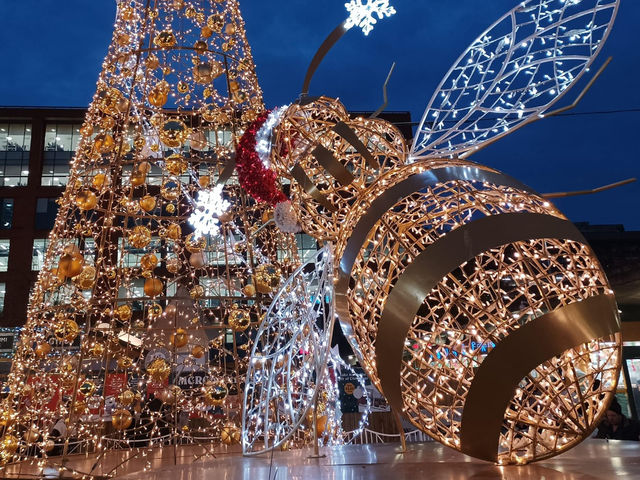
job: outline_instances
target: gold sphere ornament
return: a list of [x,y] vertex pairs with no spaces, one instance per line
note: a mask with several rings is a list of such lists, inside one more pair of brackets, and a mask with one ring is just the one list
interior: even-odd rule
[[39,358],[43,358],[47,356],[50,352],[51,350],[51,346],[48,342],[44,342],[42,343],[38,343],[35,348],[35,352],[37,357]]
[[156,319],[162,315],[163,310],[161,305],[157,303],[153,303],[148,307],[147,312],[148,316],[151,320],[155,320]]
[[118,357],[117,362],[118,367],[122,370],[126,370],[132,367],[133,365],[133,359],[130,357],[126,355],[122,355]]
[[254,285],[252,284],[248,284],[243,287],[243,294],[248,297],[252,297],[255,296],[256,292],[256,289]]
[[174,257],[167,259],[166,266],[167,270],[171,273],[175,274],[179,272],[181,267],[181,263],[179,259],[175,257]]
[[138,248],[143,248],[147,246],[151,241],[151,231],[147,227],[141,226],[135,226],[131,231],[128,238],[129,242],[133,247]]
[[221,430],[221,440],[223,444],[228,445],[238,444],[240,441],[240,429],[233,423],[229,422],[224,425]]
[[104,185],[106,180],[106,175],[103,173],[98,173],[93,177],[92,182],[92,186],[97,189],[101,189]]
[[170,86],[166,81],[162,80],[155,85],[153,87],[150,91],[148,96],[148,100],[151,105],[159,108],[164,106],[168,99],[168,95],[170,91]]
[[115,142],[113,138],[110,134],[104,134],[104,133],[96,136],[94,140],[94,150],[101,154],[107,154],[113,151],[115,147]]
[[181,191],[180,182],[171,178],[167,178],[169,179],[165,179],[161,188],[161,194],[164,199],[171,201],[177,200],[180,196]]
[[83,289],[89,289],[93,287],[95,279],[96,273],[96,268],[90,265],[85,265],[82,269],[81,273],[76,277],[74,279],[78,286]]
[[175,204],[171,203],[168,203],[165,208],[167,212],[167,213],[171,214],[175,213],[176,209],[176,208]]
[[97,94],[97,106],[100,111],[108,115],[118,115],[122,109],[123,111],[123,104],[126,100],[121,92],[115,88],[106,88],[102,87]]
[[137,170],[133,170],[130,177],[130,182],[132,186],[139,186],[144,184],[146,180],[147,174],[143,172]]
[[80,131],[79,129],[80,133],[83,137],[89,137],[93,134],[94,130],[93,125],[90,123],[86,122],[81,126]]
[[224,382],[219,381],[217,382],[207,382],[203,388],[203,399],[204,403],[210,406],[219,406],[223,404],[228,394],[228,388]]
[[202,268],[205,264],[205,258],[203,253],[201,252],[197,252],[190,255],[189,262],[194,268]]
[[168,378],[171,371],[171,368],[167,362],[162,358],[157,358],[148,365],[146,369],[149,376],[153,382],[158,383],[162,383]]
[[223,68],[221,64],[215,61],[213,62],[206,62],[200,63],[193,67],[193,77],[195,82],[199,84],[207,84],[212,82],[223,73]]
[[65,254],[60,257],[58,268],[58,273],[70,278],[78,275],[82,273],[83,268],[84,258],[81,254]]
[[93,191],[89,190],[82,190],[76,194],[75,201],[76,205],[82,210],[90,210],[96,207],[97,203],[97,196]]
[[140,207],[146,212],[150,212],[154,210],[156,206],[156,198],[150,195],[145,195],[144,197],[139,200]]
[[176,348],[181,348],[187,345],[189,338],[188,332],[185,329],[179,328],[171,335],[170,343]]
[[261,264],[256,267],[254,276],[256,289],[259,293],[266,294],[273,292],[279,285],[281,281],[281,272],[279,268],[272,264]]
[[200,54],[204,53],[207,50],[208,46],[206,42],[202,40],[197,40],[194,45],[194,49]]
[[124,304],[117,307],[116,312],[117,317],[122,321],[125,322],[129,321],[132,317],[132,310],[130,306],[126,304]]
[[204,287],[200,285],[195,285],[190,291],[190,297],[193,299],[197,299],[201,298],[205,295],[205,291]]
[[55,444],[54,440],[50,439],[47,439],[44,443],[43,449],[45,453],[49,453],[50,452],[55,448]]
[[117,430],[124,430],[130,427],[132,423],[133,418],[131,414],[128,410],[124,409],[118,409],[112,413],[112,423],[113,427]]
[[158,264],[158,260],[157,256],[153,253],[149,253],[142,256],[140,260],[140,264],[143,271],[151,271],[156,268]]
[[204,235],[196,238],[192,232],[186,237],[185,242],[185,246],[187,250],[191,253],[198,253],[203,251],[207,246],[207,241]]
[[189,135],[189,129],[185,123],[178,119],[174,118],[165,121],[159,130],[159,139],[167,146],[173,148],[181,147],[187,140]]
[[58,324],[54,330],[54,334],[57,339],[61,341],[69,343],[74,341],[79,333],[79,326],[74,320],[70,319],[62,319]]
[[153,70],[159,67],[159,60],[157,56],[153,54],[150,54],[145,60],[145,65],[149,70]]
[[83,395],[87,397],[93,395],[93,394],[96,390],[96,384],[88,380],[84,380],[80,385],[78,388],[79,392],[83,394]]
[[100,358],[104,355],[105,351],[105,346],[101,343],[95,343],[90,347],[89,352],[90,356],[94,358]]
[[19,442],[18,438],[12,435],[4,435],[0,441],[0,449],[2,449],[3,453],[6,452],[10,454],[14,454],[17,450],[19,446]]
[[203,175],[199,177],[198,182],[201,187],[204,188],[208,187],[210,185],[211,179],[209,175]]
[[118,400],[121,405],[126,406],[130,406],[135,400],[135,395],[133,391],[129,390],[125,390],[118,395]]
[[178,154],[173,154],[166,158],[165,163],[165,167],[168,172],[173,175],[177,176],[181,175],[187,171],[188,166],[188,162],[184,158],[184,157]]
[[176,45],[176,38],[171,30],[165,30],[158,33],[153,41],[155,45],[161,48],[168,48],[172,47]]
[[182,234],[181,226],[180,225],[176,223],[172,223],[166,228],[164,232],[164,236],[167,238],[175,241],[180,239]]
[[199,151],[203,151],[207,149],[208,143],[207,139],[203,131],[197,130],[199,131],[192,131],[189,137],[190,144],[190,148]]
[[205,347],[201,345],[195,345],[191,350],[191,355],[195,358],[201,358],[205,355],[206,351]]
[[234,331],[238,332],[242,332],[246,330],[251,324],[251,320],[249,312],[247,310],[235,307],[231,309],[228,318],[228,324]]

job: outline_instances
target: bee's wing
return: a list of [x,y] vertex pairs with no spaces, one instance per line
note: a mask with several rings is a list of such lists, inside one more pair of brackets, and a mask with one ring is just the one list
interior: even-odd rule
[[262,453],[279,447],[291,437],[300,426],[313,403],[321,384],[329,354],[330,341],[335,318],[333,292],[333,258],[330,246],[326,246],[317,253],[314,259],[297,269],[288,279],[274,298],[257,333],[251,354],[245,385],[242,430],[243,452],[248,455]]
[[412,159],[438,156],[463,156],[483,144],[505,135],[543,114],[569,90],[588,69],[601,49],[609,33],[618,10],[619,0],[526,0],[510,11],[479,36],[457,61],[445,77],[430,101],[417,130],[412,149]]

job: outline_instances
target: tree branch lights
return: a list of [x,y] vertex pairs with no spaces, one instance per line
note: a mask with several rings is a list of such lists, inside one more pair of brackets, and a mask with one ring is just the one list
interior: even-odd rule
[[[322,97],[303,106],[291,106],[279,128],[277,143],[293,137],[305,139],[306,145],[292,145],[288,156],[280,157],[273,148],[272,165],[291,181],[292,204],[306,232],[336,243],[336,308],[344,331],[360,351],[362,366],[396,411],[401,411],[418,428],[451,447],[478,458],[501,463],[525,463],[553,456],[582,441],[596,426],[615,390],[620,366],[620,325],[613,294],[596,258],[580,233],[546,200],[517,181],[491,169],[464,161],[433,158],[407,164],[404,148],[393,153],[380,145],[396,136],[394,126],[375,120],[344,121],[340,102]],[[365,153],[365,144],[377,154]]]
[[396,13],[395,7],[389,5],[389,0],[366,0],[365,4],[362,0],[352,0],[344,5],[349,13],[349,17],[345,23],[344,28],[348,30],[355,26],[361,28],[366,37],[373,29],[377,21],[375,17],[376,15],[379,21]]
[[136,456],[117,450],[192,442],[206,437],[216,449],[238,441],[242,388],[255,332],[279,284],[298,264],[294,237],[278,232],[264,207],[256,206],[234,181],[222,189],[242,131],[263,112],[262,95],[236,0],[129,0],[119,2],[113,37],[81,132],[82,136],[44,260],[44,265],[30,300],[28,317],[8,380],[10,390],[1,407],[0,461],[4,464],[29,458],[34,460],[7,467],[6,475],[40,475],[44,464],[63,469],[71,476],[90,475],[73,462],[93,454],[102,468],[115,457],[125,461]]

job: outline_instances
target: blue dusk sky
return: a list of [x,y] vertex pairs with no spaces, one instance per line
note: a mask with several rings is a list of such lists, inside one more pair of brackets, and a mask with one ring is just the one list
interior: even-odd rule
[[[474,156],[473,160],[502,170],[541,192],[549,192],[585,189],[640,175],[637,138],[640,134],[640,43],[637,36],[640,19],[640,0],[620,0],[620,11],[611,35],[595,65],[599,67],[610,55],[614,61],[571,115],[546,119],[525,127]],[[367,38],[356,28],[349,32],[330,53],[313,80],[310,93],[338,96],[350,110],[374,110],[382,103],[381,87],[393,61],[398,64],[389,84],[389,110],[409,110],[415,122],[419,121],[431,95],[453,62],[482,31],[518,2],[514,0],[390,0],[399,13],[381,22]],[[101,63],[108,47],[115,14],[115,0],[3,0],[0,34],[0,106],[59,106],[86,107],[92,97]],[[346,16],[343,0],[241,0],[240,4],[268,108],[288,103],[298,96],[307,66],[321,42]],[[572,221],[588,221],[594,224],[621,223],[629,230],[640,230],[640,187],[638,183],[596,195],[562,199],[555,202]],[[563,101],[569,104],[589,79],[584,79]]]

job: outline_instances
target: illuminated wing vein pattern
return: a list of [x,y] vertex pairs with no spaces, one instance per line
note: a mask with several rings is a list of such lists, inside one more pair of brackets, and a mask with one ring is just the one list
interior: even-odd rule
[[594,61],[609,33],[618,10],[619,0],[526,0],[502,17],[472,43],[446,75],[431,99],[420,123],[412,150],[413,159],[438,156],[463,156],[471,153],[481,145],[505,135],[542,115],[577,82]]
[[258,332],[252,351],[247,373],[244,397],[242,442],[244,454],[259,454],[280,446],[289,439],[303,422],[317,395],[328,360],[331,335],[335,318],[333,292],[333,258],[331,249],[327,246],[320,250],[312,260],[296,270],[279,291],[269,308]]

